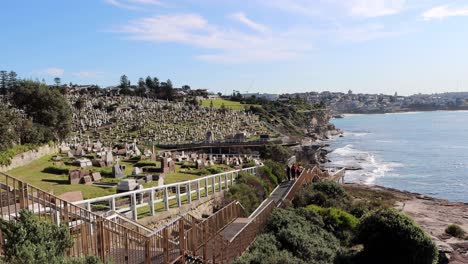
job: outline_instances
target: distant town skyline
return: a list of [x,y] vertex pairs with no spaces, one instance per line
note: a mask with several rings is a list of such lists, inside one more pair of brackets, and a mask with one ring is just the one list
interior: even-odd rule
[[64,83],[95,84],[106,86],[118,84],[120,76],[125,73],[135,85],[139,77],[155,76],[164,81],[170,78],[176,87],[187,84],[192,87],[228,94],[235,90],[245,93],[287,93],[317,91],[394,94],[407,95],[422,93],[435,93],[468,91],[468,33],[468,5],[467,1],[417,0],[268,0],[235,1],[231,0],[125,0],[37,1],[20,0],[3,2],[0,22],[5,26],[0,38],[1,70],[14,70],[23,78],[43,79],[52,84],[54,77],[60,77]]

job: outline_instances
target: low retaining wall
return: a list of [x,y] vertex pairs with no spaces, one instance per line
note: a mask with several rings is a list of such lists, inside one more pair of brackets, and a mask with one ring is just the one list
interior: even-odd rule
[[7,166],[0,166],[0,172],[6,172],[13,169],[26,165],[44,156],[56,153],[58,152],[58,148],[55,146],[43,145],[45,146],[41,146],[36,150],[32,150],[21,153],[15,156],[11,159],[11,164]]

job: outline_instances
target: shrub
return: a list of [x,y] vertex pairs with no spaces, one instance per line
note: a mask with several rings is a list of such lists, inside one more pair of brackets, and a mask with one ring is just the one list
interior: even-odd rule
[[450,224],[445,230],[446,233],[452,236],[457,238],[464,239],[465,235],[465,231],[459,226],[454,224]]
[[8,263],[59,263],[64,256],[68,248],[72,246],[72,240],[67,226],[64,225],[58,226],[47,221],[40,221],[32,212],[25,210],[21,210],[17,221],[9,221],[1,220],[0,225],[3,237],[5,242],[3,246],[4,260]]
[[49,166],[45,168],[44,167],[43,172],[46,173],[61,175],[64,174],[66,175],[69,173],[69,169],[64,167],[56,166]]
[[245,172],[241,172],[240,174],[239,172],[238,180],[237,178],[238,183],[244,183],[254,188],[254,191],[257,197],[262,200],[266,198],[270,191],[270,186],[261,179],[260,178],[253,175]]
[[157,166],[156,162],[150,161],[139,161],[133,165],[135,166],[133,167],[138,167],[142,168],[140,167],[153,166],[151,167]]
[[294,264],[303,264],[307,263],[299,259],[294,256],[289,252],[285,250],[281,250],[277,247],[280,245],[276,238],[273,234],[260,234],[255,240],[249,248],[248,252],[244,253],[241,257],[234,261],[234,264],[241,264],[262,263],[281,264],[285,263]]
[[307,210],[315,211],[321,215],[325,225],[325,229],[334,234],[338,238],[346,243],[350,241],[359,222],[359,220],[354,216],[341,209],[337,208],[324,208],[314,205],[307,206]]
[[268,160],[264,162],[264,165],[270,168],[271,168],[272,173],[275,175],[278,180],[278,182],[282,182],[286,177],[286,170],[284,166],[280,163],[276,162],[272,160]]
[[278,179],[273,173],[271,168],[267,166],[263,166],[265,167],[258,168],[257,172],[260,177],[261,178],[269,182],[271,187],[273,186],[277,186],[278,184]]
[[364,244],[364,249],[362,252],[362,256],[365,263],[376,263],[423,264],[431,264],[437,262],[438,253],[434,244],[421,228],[409,218],[393,209],[382,209],[372,212],[363,217],[358,227],[356,242]]
[[[267,232],[274,234],[279,244],[278,248],[282,250],[286,250],[292,253],[295,257],[299,258],[307,263],[332,263],[337,253],[341,252],[341,248],[337,239],[321,227],[308,220],[294,209],[275,209],[269,218],[266,228]],[[315,217],[320,217],[316,215]]]
[[12,147],[2,151],[0,151],[0,165],[7,166],[11,164],[11,159],[15,156],[19,154],[33,149],[37,149],[37,145],[31,145],[27,144],[29,145],[16,145]]
[[240,183],[232,186],[229,190],[227,197],[229,200],[236,200],[240,202],[244,207],[246,211],[247,214],[251,214],[256,208],[260,203],[261,200],[259,198],[256,194],[256,192],[255,188],[245,183]]
[[208,170],[210,174],[218,174],[223,172],[225,171],[221,168],[217,167],[210,167],[206,169]]
[[335,207],[347,210],[350,206],[350,198],[346,193],[342,186],[337,183],[329,181],[322,181],[303,188],[297,192],[293,200],[293,205],[296,207],[304,207],[308,205],[313,204],[323,207]]

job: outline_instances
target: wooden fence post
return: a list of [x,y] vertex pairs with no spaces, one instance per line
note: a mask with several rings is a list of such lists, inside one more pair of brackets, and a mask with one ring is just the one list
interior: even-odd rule
[[185,241],[185,232],[184,223],[183,219],[179,219],[179,239],[180,253],[182,257],[183,260],[185,257],[186,244]]

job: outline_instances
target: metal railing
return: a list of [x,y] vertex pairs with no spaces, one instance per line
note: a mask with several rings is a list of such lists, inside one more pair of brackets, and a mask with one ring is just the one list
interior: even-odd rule
[[207,176],[192,180],[138,190],[84,200],[72,203],[75,205],[80,205],[91,211],[94,203],[105,207],[109,210],[115,211],[119,213],[131,211],[131,216],[133,220],[138,220],[138,213],[137,209],[143,207],[148,206],[150,215],[155,215],[156,211],[156,205],[160,204],[162,210],[166,211],[173,207],[180,207],[184,204],[189,204],[195,201],[221,191],[226,190],[235,183],[241,172],[256,174],[256,169],[262,166],[257,166],[225,172]]

